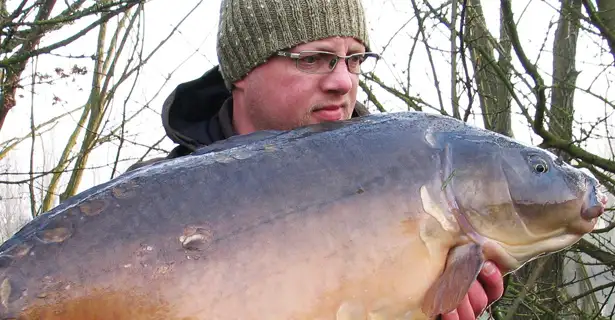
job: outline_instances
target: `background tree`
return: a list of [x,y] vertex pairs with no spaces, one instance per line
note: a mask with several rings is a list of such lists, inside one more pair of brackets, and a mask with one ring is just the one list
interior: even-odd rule
[[[2,47],[4,59],[0,61],[4,76],[2,84],[3,100],[0,123],[18,100],[29,101],[29,107],[24,103],[19,104],[20,112],[30,109],[30,123],[18,123],[10,120],[9,127],[15,132],[30,129],[19,136],[3,131],[3,135],[11,137],[0,144],[0,161],[4,160],[4,196],[22,193],[27,189],[30,217],[46,212],[65,199],[96,183],[90,180],[82,186],[82,180],[86,172],[94,172],[97,177],[107,169],[111,178],[124,170],[123,162],[131,163],[137,160],[138,155],[133,152],[123,159],[122,154],[127,149],[134,150],[136,145],[146,155],[156,150],[164,134],[153,141],[146,139],[139,141],[132,140],[130,134],[140,121],[148,121],[143,112],[150,110],[148,102],[136,106],[132,101],[144,67],[164,47],[186,20],[204,1],[193,1],[192,7],[185,11],[179,21],[168,21],[173,27],[166,35],[162,34],[157,44],[147,43],[144,36],[146,30],[144,25],[145,1],[126,0],[120,1],[96,1],[86,7],[86,1],[65,2],[65,8],[57,8],[55,1],[24,1],[18,5],[4,22],[5,42],[11,44],[10,48]],[[25,156],[27,147],[28,166],[8,164],[16,159]],[[55,63],[66,65],[65,61],[78,61],[67,68],[51,65]],[[37,105],[44,94],[51,94],[53,98]],[[88,53],[76,55],[72,53],[77,48]],[[27,22],[33,12],[38,12],[33,22]],[[90,159],[94,154],[98,155],[93,163]],[[60,12],[52,17],[53,8]],[[20,223],[24,219],[12,220]],[[151,100],[160,92],[155,92]],[[147,6],[155,5],[150,1]]]
[[[10,109],[16,104],[15,96],[17,89],[21,86],[22,76],[27,64],[32,58],[42,54],[46,54],[55,49],[68,45],[119,14],[128,11],[143,0],[119,0],[115,1],[107,0],[96,1],[87,7],[85,0],[64,1],[65,7],[58,13],[54,15],[53,11],[59,9],[55,0],[34,1],[30,0],[23,0],[18,3],[12,3],[12,7],[7,7],[6,0],[1,0],[0,5],[0,93],[0,130]],[[78,20],[89,18],[99,16],[87,26],[71,35],[52,43],[39,46],[42,39],[52,32],[62,29]]]

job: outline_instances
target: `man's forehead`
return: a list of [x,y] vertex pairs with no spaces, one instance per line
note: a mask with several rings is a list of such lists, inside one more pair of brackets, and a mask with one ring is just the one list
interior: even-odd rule
[[341,50],[353,52],[362,51],[366,49],[361,42],[351,37],[341,37],[337,36],[324,39],[309,42],[295,46],[293,51],[309,50],[332,51],[337,51]]

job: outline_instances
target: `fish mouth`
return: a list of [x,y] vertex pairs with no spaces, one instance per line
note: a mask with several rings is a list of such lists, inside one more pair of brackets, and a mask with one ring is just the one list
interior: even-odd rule
[[578,241],[585,235],[594,231],[600,216],[604,214],[608,200],[607,196],[600,191],[600,183],[590,175],[586,180],[586,190],[584,196],[580,199],[582,202],[579,209],[578,217],[573,219],[566,227],[559,229],[548,235],[542,235],[530,244],[513,245],[498,241],[494,241],[497,245],[492,246],[500,251],[497,257],[506,257],[507,267],[511,270],[515,269],[532,260],[548,252],[558,251]]
[[604,214],[608,200],[607,196],[600,191],[599,186],[593,178],[589,182],[590,185],[587,192],[582,206],[580,215],[581,219],[577,227],[579,227],[581,233],[588,233],[593,231],[598,221],[598,218]]
[[592,221],[599,217],[604,213],[605,209],[603,206],[592,206],[582,211],[581,215],[583,219],[590,221]]

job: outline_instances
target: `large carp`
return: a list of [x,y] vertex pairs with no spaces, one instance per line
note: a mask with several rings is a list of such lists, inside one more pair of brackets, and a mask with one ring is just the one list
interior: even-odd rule
[[606,203],[594,177],[567,164],[546,151],[521,144],[503,136],[464,124],[451,118],[424,113],[405,112],[371,115],[355,120],[308,126],[287,132],[264,132],[232,138],[205,148],[189,156],[144,167],[83,192],[27,224],[0,247],[0,319],[127,320],[251,320],[430,319],[457,306],[486,259],[494,260],[505,272],[513,271],[532,258],[568,247],[592,230]]

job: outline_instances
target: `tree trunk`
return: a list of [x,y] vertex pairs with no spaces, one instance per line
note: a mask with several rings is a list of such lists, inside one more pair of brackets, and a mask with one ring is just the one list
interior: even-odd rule
[[[575,86],[578,74],[575,61],[580,16],[581,4],[581,0],[562,0],[560,15],[553,45],[553,89],[551,99],[551,115],[549,119],[549,128],[552,133],[563,139],[572,140],[572,135],[574,112],[574,98]],[[569,161],[569,158],[562,153],[557,155],[565,158],[564,160]]]
[[612,40],[615,40],[615,1],[611,0],[597,0],[598,11],[598,15],[604,26],[605,30],[604,30],[608,35],[607,39],[612,39],[609,42],[610,49],[613,56],[615,57],[615,42]]
[[[510,95],[505,83],[510,81],[510,66],[509,62],[511,47],[506,28],[502,22],[500,30],[500,42],[494,39],[488,31],[480,0],[469,0],[466,9],[466,20],[467,32],[465,41],[468,45],[474,70],[478,92],[485,128],[512,137],[511,120]],[[498,60],[494,55],[494,50],[498,52]]]
[[[553,85],[550,108],[551,114],[549,118],[549,130],[554,134],[570,142],[573,137],[574,95],[578,72],[575,64],[577,42],[580,23],[581,0],[561,0],[560,14],[553,44]],[[547,286],[539,289],[544,297],[552,297],[545,305],[554,314],[552,319],[561,318],[561,302],[565,299],[561,296],[566,293],[562,287],[564,282],[563,273],[565,253],[559,252],[549,257],[549,262],[545,265],[544,274],[539,281]],[[550,149],[568,163],[571,159],[568,154],[556,149]]]

